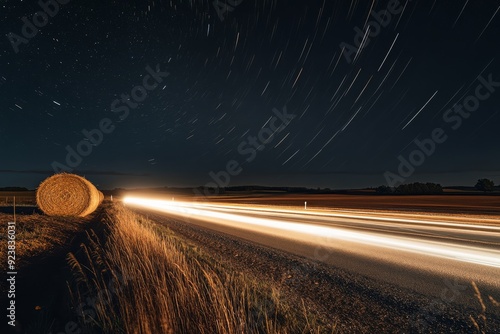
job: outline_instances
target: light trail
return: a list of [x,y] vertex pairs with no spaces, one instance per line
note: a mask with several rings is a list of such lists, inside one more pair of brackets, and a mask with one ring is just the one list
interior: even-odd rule
[[[460,244],[451,240],[439,241],[431,240],[405,235],[389,235],[375,230],[388,225],[381,222],[406,224],[413,229],[418,228],[432,232],[436,229],[451,229],[465,233],[489,235],[495,240],[494,245],[500,245],[500,228],[495,226],[489,226],[387,217],[377,217],[359,214],[342,214],[280,209],[276,210],[265,208],[237,205],[239,206],[171,201],[132,197],[125,197],[124,204],[139,206],[192,219],[197,219],[216,224],[245,229],[306,242],[311,242],[311,237],[320,237],[332,240],[344,241],[424,255],[449,259],[486,266],[500,268],[500,246],[498,249]],[[372,231],[358,230],[347,227],[341,228],[318,223],[318,218],[343,218],[361,220],[365,225],[372,221],[376,221],[376,225],[372,224]],[[392,225],[393,233],[398,229],[405,229]],[[265,214],[266,218],[256,217]],[[417,227],[407,224],[418,224]],[[467,228],[475,230],[469,232]]]
[[438,92],[437,90],[429,99],[420,109],[410,120],[402,129],[403,130],[416,118],[419,114],[428,104],[434,97]]

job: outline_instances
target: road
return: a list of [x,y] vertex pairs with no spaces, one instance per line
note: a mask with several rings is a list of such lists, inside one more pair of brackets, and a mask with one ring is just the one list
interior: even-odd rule
[[432,300],[449,303],[464,309],[478,310],[480,306],[470,283],[475,282],[484,297],[491,296],[500,301],[500,219],[491,218],[470,220],[452,216],[423,216],[415,213],[401,214],[349,211],[319,211],[217,203],[180,202],[128,197],[124,201],[127,205],[143,207],[176,216],[191,224],[236,237],[324,263],[330,266],[414,293],[426,296]]

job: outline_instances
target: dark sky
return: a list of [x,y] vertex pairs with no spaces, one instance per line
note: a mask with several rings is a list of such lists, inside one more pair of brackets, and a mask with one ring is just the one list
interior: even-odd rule
[[[0,186],[34,187],[58,166],[66,165],[67,149],[82,151],[80,159],[73,157],[74,172],[81,174],[103,187],[203,185],[212,180],[210,172],[224,171],[231,160],[239,164],[239,174],[230,177],[229,185],[252,184],[348,188],[387,184],[387,170],[397,176],[401,158],[412,162],[414,170],[399,176],[399,182],[432,181],[447,185],[473,185],[478,178],[488,177],[500,184],[500,113],[500,17],[498,1],[353,1],[227,0],[227,11],[218,14],[212,0],[98,1],[61,0],[62,4],[48,6],[46,16],[37,1],[2,1],[0,56],[0,143],[1,147]],[[96,129],[103,122],[114,131],[86,139],[82,131]],[[269,136],[271,122],[277,125],[268,143],[257,142],[255,151],[247,136]],[[272,117],[284,110],[295,116],[286,126]],[[147,77],[149,71],[168,72],[168,76]],[[427,154],[417,147],[415,139],[426,143]],[[429,143],[434,130],[440,133],[438,142]],[[142,88],[144,79],[151,90]]]

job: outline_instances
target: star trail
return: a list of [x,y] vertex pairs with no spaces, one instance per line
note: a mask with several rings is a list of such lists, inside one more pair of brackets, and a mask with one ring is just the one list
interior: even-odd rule
[[[386,184],[385,172],[397,173],[400,156],[410,156],[418,141],[424,141],[437,128],[448,136],[405,181],[437,182],[446,185],[472,185],[479,177],[498,178],[500,174],[499,142],[500,68],[499,59],[500,7],[497,1],[318,1],[240,0],[202,1],[111,1],[44,0],[36,1],[6,1],[1,5],[0,80],[0,140],[2,152],[0,185],[35,187],[44,176],[62,170],[94,176],[100,186],[199,186],[211,181],[210,173],[224,170],[234,160],[242,170],[231,179],[231,185],[251,184],[343,188],[368,187]],[[293,118],[280,131],[272,130],[272,120],[284,107]],[[242,153],[250,135],[256,137],[254,160]],[[157,72],[168,73],[159,79]]]

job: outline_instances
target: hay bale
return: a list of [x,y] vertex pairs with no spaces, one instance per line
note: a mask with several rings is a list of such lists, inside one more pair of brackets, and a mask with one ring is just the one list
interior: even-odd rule
[[84,178],[74,174],[61,173],[53,175],[42,182],[38,188],[36,194],[36,199],[38,206],[45,214],[53,216],[57,215],[62,216],[76,216],[83,217],[88,215],[96,210],[100,203],[100,197],[99,192],[93,184]]
[[99,205],[103,202],[104,198],[104,194],[100,191],[98,191],[99,193]]

